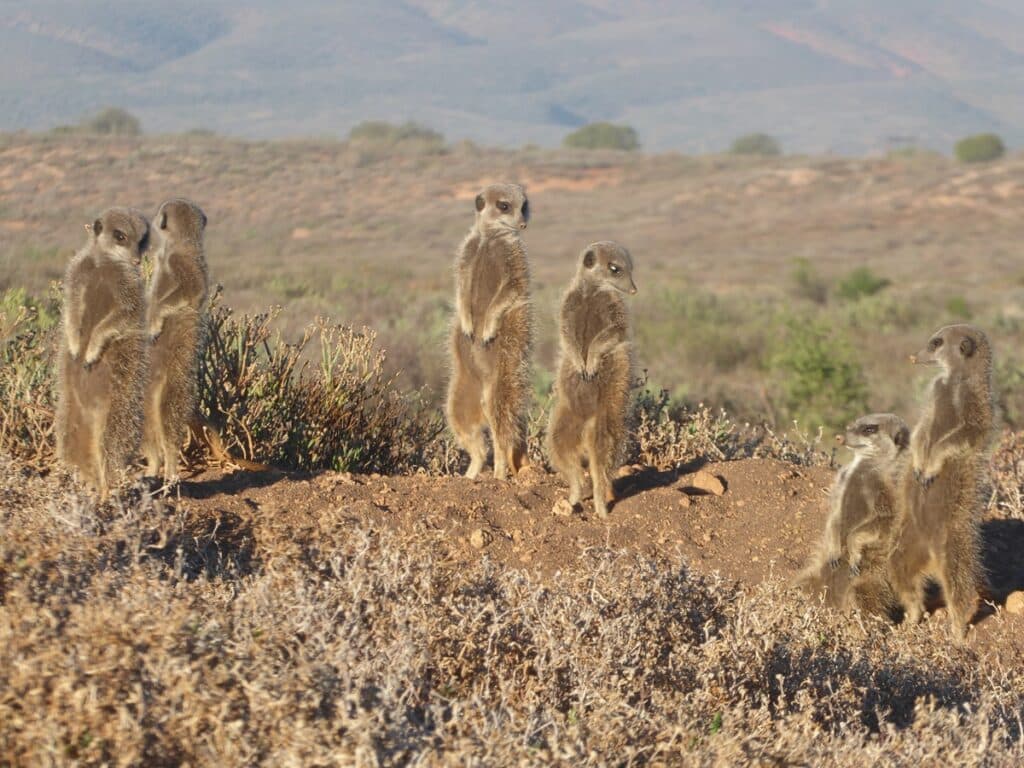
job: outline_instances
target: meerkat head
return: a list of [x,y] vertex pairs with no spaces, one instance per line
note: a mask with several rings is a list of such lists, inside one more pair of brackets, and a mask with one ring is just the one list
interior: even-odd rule
[[845,434],[837,435],[837,442],[849,448],[859,455],[870,456],[894,456],[909,446],[910,440],[910,430],[904,421],[894,414],[884,413],[863,416],[847,426]]
[[169,200],[161,204],[153,221],[153,228],[163,242],[170,238],[179,241],[183,240],[197,242],[201,241],[208,220],[205,214],[198,205],[186,199],[178,198]]
[[626,248],[612,241],[601,241],[590,245],[581,253],[578,275],[580,279],[598,282],[603,287],[609,287],[628,294],[635,294],[637,289],[632,277],[633,263],[630,253]]
[[524,187],[517,184],[504,183],[490,185],[478,194],[475,201],[476,213],[476,226],[482,232],[495,231],[518,231],[526,228],[530,217],[529,202]]
[[142,255],[149,247],[150,228],[145,216],[140,212],[133,209],[117,207],[105,210],[93,223],[85,225],[86,230],[90,233],[91,239],[105,254],[136,264],[140,263]]
[[969,372],[973,370],[987,370],[991,363],[991,350],[986,335],[978,328],[965,324],[957,324],[944,327],[935,332],[929,340],[925,348],[910,358],[912,363],[928,365],[940,365],[947,372],[960,371]]

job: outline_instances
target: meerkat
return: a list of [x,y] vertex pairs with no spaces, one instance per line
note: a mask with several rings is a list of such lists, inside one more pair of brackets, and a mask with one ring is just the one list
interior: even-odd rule
[[147,296],[146,329],[150,339],[150,371],[145,398],[142,447],[147,475],[160,475],[170,483],[177,475],[179,451],[185,440],[197,405],[199,360],[204,339],[208,291],[208,274],[203,245],[207,217],[197,205],[185,199],[171,199],[161,205],[152,223],[154,268]]
[[526,250],[520,236],[531,216],[525,188],[515,184],[497,184],[486,187],[475,199],[475,222],[458,251],[455,267],[455,314],[452,331],[452,369],[446,408],[448,422],[459,444],[469,453],[470,463],[465,477],[476,478],[483,469],[488,454],[484,428],[489,428],[494,451],[494,477],[504,479],[510,470],[515,475],[526,461],[526,414],[530,392],[528,359],[532,341],[532,312],[529,293],[530,281]]
[[979,521],[980,497],[986,451],[993,431],[992,352],[985,333],[971,325],[945,326],[933,334],[924,350],[910,357],[914,364],[938,365],[942,369],[930,385],[922,414],[911,435],[910,461],[900,481],[896,524],[889,554],[889,575],[909,623],[916,623],[923,616],[925,582],[930,576],[936,579],[943,591],[953,632],[962,638],[976,609],[979,592],[987,587],[981,563]]
[[[821,545],[798,580],[808,591],[815,592],[825,588],[830,605],[842,609],[857,607],[872,613],[893,614],[896,607],[895,595],[885,578],[888,544],[896,511],[896,483],[908,461],[910,430],[903,420],[891,413],[865,415],[849,425],[836,441],[854,451],[853,459],[837,473],[829,495],[829,513]],[[838,570],[843,559],[847,565],[846,573]]]
[[560,316],[560,354],[555,385],[556,401],[548,425],[548,452],[554,467],[568,479],[569,501],[575,508],[581,502],[583,487],[583,461],[587,462],[591,476],[595,511],[600,518],[606,517],[614,496],[611,476],[624,440],[632,367],[628,311],[622,294],[636,294],[631,254],[615,242],[603,241],[588,246],[582,253],[576,274],[563,298]]
[[147,352],[143,329],[145,307],[143,282],[140,265],[142,252],[148,247],[149,227],[144,215],[129,208],[110,208],[86,228],[89,233],[88,243],[71,259],[63,283],[64,300],[60,349],[58,359],[58,403],[55,422],[58,457],[105,499],[113,482],[126,468],[139,446],[141,430],[141,405],[145,383]]

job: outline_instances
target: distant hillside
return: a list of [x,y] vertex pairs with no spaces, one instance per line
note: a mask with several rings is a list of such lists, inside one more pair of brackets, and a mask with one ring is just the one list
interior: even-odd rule
[[961,135],[984,130],[1000,132],[1012,146],[1024,143],[1024,5],[1013,0],[697,0],[676,3],[610,0],[527,0],[502,5],[475,0],[380,0],[376,2],[188,0],[171,4],[145,0],[89,0],[79,3],[0,0],[0,130],[49,128],[106,105],[123,106],[141,117],[148,132],[165,132],[200,127],[243,136],[340,135],[363,119],[418,120],[432,125],[452,139],[470,138],[490,145],[555,144],[574,126],[601,119],[635,126],[647,148],[692,151],[720,150],[736,135],[759,130],[778,136],[788,151],[861,153],[912,142],[945,150]]

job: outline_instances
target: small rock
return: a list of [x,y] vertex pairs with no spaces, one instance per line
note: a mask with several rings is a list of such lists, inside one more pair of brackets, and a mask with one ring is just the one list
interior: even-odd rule
[[689,485],[696,489],[718,496],[725,494],[725,486],[722,480],[718,477],[705,470],[701,470],[692,476]]
[[691,505],[691,500],[688,496],[684,495],[678,500],[678,505],[684,508],[689,508]]
[[516,476],[516,481],[530,484],[535,484],[546,478],[547,474],[542,464],[528,464],[520,469]]
[[560,498],[555,503],[552,509],[552,513],[557,516],[571,516],[573,511],[573,505],[569,503],[568,499]]
[[705,532],[701,538],[701,542],[705,545],[710,544],[713,538],[711,533]]
[[1005,609],[1008,613],[1020,615],[1020,614],[1024,614],[1024,591],[1015,591],[1008,596],[1005,605]]
[[489,532],[479,528],[474,530],[470,536],[470,542],[473,547],[477,549],[482,549],[491,542],[492,537]]
[[617,477],[621,478],[635,475],[644,472],[646,468],[644,465],[638,464],[622,466],[617,472]]

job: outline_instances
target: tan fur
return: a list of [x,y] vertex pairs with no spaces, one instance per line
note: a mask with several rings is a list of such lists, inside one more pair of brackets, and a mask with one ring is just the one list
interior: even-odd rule
[[145,217],[137,211],[123,208],[109,208],[88,228],[89,242],[74,256],[67,269],[63,284],[64,298],[61,343],[58,359],[58,402],[55,424],[58,457],[104,498],[123,473],[139,446],[141,423],[141,403],[145,380],[147,350],[143,330],[144,308],[143,282],[139,263],[141,251],[146,249],[149,231]]
[[[830,605],[842,610],[853,608],[880,615],[892,615],[898,606],[895,595],[887,579],[888,548],[896,509],[896,483],[909,459],[909,429],[901,419],[893,414],[872,414],[860,418],[848,426],[845,433],[836,438],[854,451],[854,459],[838,472],[830,493],[829,504],[830,509],[822,542],[797,581],[812,594],[824,590]],[[848,568],[839,568],[844,561]]]
[[952,325],[942,328],[933,335],[924,351],[912,357],[913,362],[940,365],[943,370],[932,382],[919,420],[911,436],[911,461],[900,479],[897,516],[890,554],[890,578],[911,624],[923,616],[925,583],[928,577],[937,579],[943,591],[953,631],[962,637],[976,609],[979,590],[986,588],[981,559],[979,524],[981,493],[987,449],[993,432],[992,377],[992,352],[984,332],[969,325]]
[[146,392],[142,448],[147,474],[171,480],[177,476],[179,452],[188,434],[188,426],[195,412],[198,392],[198,366],[204,343],[208,292],[208,274],[203,245],[206,216],[199,207],[187,200],[173,199],[161,205],[152,223],[154,269],[147,297],[146,329],[151,341],[149,378]]
[[529,271],[525,248],[518,232],[527,226],[529,207],[524,188],[512,183],[487,186],[476,199],[476,221],[458,251],[455,268],[456,276],[455,316],[452,332],[452,371],[446,407],[448,422],[460,445],[470,453],[470,463],[466,476],[474,479],[483,468],[488,453],[483,428],[488,426],[494,446],[494,473],[499,479],[518,472],[526,460],[526,413],[529,402],[529,354],[532,341],[532,313],[529,296]]
[[632,277],[633,264],[628,250],[615,243],[606,241],[592,244],[583,252],[577,273],[563,299],[560,331],[561,353],[555,385],[556,402],[548,425],[548,450],[553,466],[567,478],[570,488],[569,501],[574,507],[581,502],[584,460],[588,465],[592,480],[595,511],[602,518],[607,516],[609,504],[615,500],[611,477],[626,435],[625,425],[632,374],[629,317],[622,293],[636,293]]

